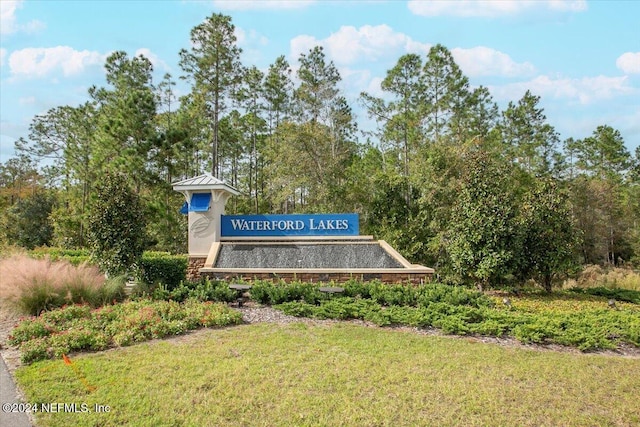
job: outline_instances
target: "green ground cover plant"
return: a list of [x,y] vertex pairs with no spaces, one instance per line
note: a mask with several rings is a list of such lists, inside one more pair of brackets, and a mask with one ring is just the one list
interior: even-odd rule
[[184,302],[139,300],[93,309],[86,305],[74,305],[46,312],[39,316],[24,320],[13,330],[8,340],[9,344],[20,347],[22,363],[31,363],[35,361],[50,358],[59,358],[72,352],[103,350],[110,347],[125,346],[153,339],[182,334],[187,331],[203,327],[218,327],[241,323],[242,315],[223,304],[190,300]]
[[640,291],[625,289],[615,289],[604,287],[595,287],[593,288],[571,288],[570,292],[599,296],[600,296],[620,301],[629,302],[637,304],[640,304]]
[[408,331],[367,327],[345,323],[318,325],[293,323],[285,325],[258,324],[205,331],[176,340],[156,341],[110,351],[72,357],[74,369],[60,360],[41,361],[19,369],[15,375],[29,402],[75,402],[90,405],[110,405],[109,413],[36,413],[36,420],[39,427],[78,426],[170,426],[179,425],[270,426],[414,426],[418,425],[459,426],[515,425],[520,426],[560,425],[565,426],[631,426],[640,424],[640,411],[634,391],[640,389],[640,359],[535,350],[484,344],[470,338],[466,340],[416,334]]
[[[617,301],[615,309],[609,307],[607,299],[600,296],[563,291],[553,293],[535,292],[509,297],[508,305],[503,304],[502,297],[492,298],[475,290],[432,283],[417,287],[402,285],[386,285],[372,283],[362,285],[356,293],[346,285],[345,294],[353,296],[338,297],[314,302],[281,297],[286,294],[287,285],[270,285],[280,290],[270,290],[271,295],[279,292],[281,302],[273,306],[289,315],[327,319],[359,319],[371,322],[379,326],[405,325],[423,328],[437,328],[448,334],[469,335],[508,336],[513,337],[524,343],[571,345],[585,351],[615,348],[621,344],[640,346],[640,305]],[[369,299],[362,298],[360,292],[370,295]]]
[[194,299],[200,301],[229,302],[237,300],[237,293],[230,289],[227,282],[205,278],[198,282],[190,282],[184,281],[180,282],[178,286],[172,287],[166,286],[161,284],[150,289],[143,287],[137,293],[145,297],[150,296],[156,300],[161,300],[182,302],[188,299]]

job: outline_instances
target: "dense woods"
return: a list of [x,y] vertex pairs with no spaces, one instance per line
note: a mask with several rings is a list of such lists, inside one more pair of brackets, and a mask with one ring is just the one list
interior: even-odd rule
[[[97,192],[110,177],[119,176],[139,202],[140,223],[145,225],[144,248],[181,253],[186,251],[186,220],[179,212],[183,196],[172,191],[171,182],[209,172],[243,192],[226,204],[228,213],[358,212],[361,218],[361,232],[386,240],[412,261],[435,267],[442,281],[490,286],[533,279],[549,290],[553,282],[585,264],[640,265],[640,147],[630,154],[619,131],[604,123],[588,137],[561,139],[544,114],[539,97],[528,91],[501,111],[486,86],[472,87],[446,47],[435,44],[426,57],[402,55],[381,82],[382,98],[363,92],[358,100],[376,127],[364,133],[340,88],[341,74],[320,46],[301,54],[295,67],[280,55],[265,72],[241,61],[231,17],[214,14],[190,32],[190,49],[179,51],[181,74],[153,82],[150,59],[115,51],[105,62],[106,87],[90,87],[86,104],[59,106],[33,118],[28,134],[16,142],[17,156],[0,164],[0,200],[3,243],[31,248],[45,245],[78,248],[96,243],[90,222],[101,202]],[[189,92],[178,99],[175,88],[177,78],[187,81]]]

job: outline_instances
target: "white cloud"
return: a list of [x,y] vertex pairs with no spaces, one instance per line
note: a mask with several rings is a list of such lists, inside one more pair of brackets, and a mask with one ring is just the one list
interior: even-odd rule
[[5,59],[7,54],[7,50],[4,48],[0,48],[0,67],[3,67],[4,65]]
[[508,55],[502,52],[483,46],[480,46],[469,49],[455,48],[451,50],[452,55],[457,63],[465,74],[472,77],[479,76],[499,76],[510,77],[531,75],[535,72],[535,68],[530,62],[517,63]]
[[382,83],[384,79],[381,77],[373,77],[370,81],[365,91],[370,95],[375,97],[384,98],[389,96],[388,92],[383,91],[381,87]]
[[236,0],[213,0],[213,6],[220,10],[266,10],[289,9],[298,9],[305,8],[317,2],[314,0],[244,0],[240,1]]
[[237,45],[242,48],[242,58],[243,62],[252,63],[257,63],[262,62],[264,47],[268,45],[269,39],[258,32],[252,29],[248,31],[236,26],[234,33],[237,41]]
[[136,51],[134,56],[138,56],[141,55],[147,58],[151,62],[155,69],[161,67],[163,70],[170,71],[170,68],[165,61],[161,60],[157,55],[147,48],[141,48]]
[[530,90],[534,94],[544,98],[563,99],[578,102],[583,105],[590,104],[596,101],[637,93],[639,91],[628,84],[628,77],[609,77],[605,76],[585,77],[580,79],[560,78],[552,78],[544,74],[529,81],[509,84],[502,86],[489,86],[490,91],[498,99],[514,101],[523,96],[526,90]]
[[640,52],[626,52],[616,59],[616,66],[626,74],[636,74],[640,73]]
[[15,32],[17,29],[15,14],[16,10],[20,5],[21,1],[2,1],[0,4],[0,34],[9,34]]
[[58,46],[51,48],[27,48],[12,52],[9,58],[9,65],[12,75],[17,76],[31,78],[40,78],[61,71],[64,76],[69,76],[78,74],[84,71],[87,67],[95,65],[103,65],[106,56],[95,51],[79,51],[67,46]]
[[301,53],[306,53],[312,48],[320,43],[315,37],[307,35],[301,35],[297,36],[290,41],[290,45],[291,57],[297,60],[297,59]]
[[375,61],[384,58],[390,59],[407,52],[423,54],[427,53],[431,45],[418,42],[403,33],[396,32],[390,27],[386,25],[371,26],[367,24],[357,29],[352,26],[343,26],[335,33],[324,39],[320,40],[308,35],[300,35],[290,41],[292,59],[297,59],[301,53],[306,53],[314,46],[322,46],[330,59],[334,60],[338,64],[352,64],[358,61]]
[[31,33],[42,30],[46,25],[40,21],[34,20],[22,25],[17,22],[16,15],[17,10],[22,7],[23,0],[4,0],[0,2],[0,34],[6,35],[21,31]]
[[268,44],[268,38],[262,35],[256,31],[252,29],[247,32],[243,29],[239,27],[235,27],[234,34],[236,37],[237,44],[241,46],[249,44],[254,45],[264,46]]
[[36,102],[36,98],[33,96],[30,96],[26,97],[20,97],[18,101],[20,105],[34,105]]
[[527,13],[531,11],[549,10],[559,12],[579,12],[587,9],[586,0],[461,0],[457,1],[445,0],[409,0],[408,5],[411,12],[417,15],[424,16],[490,17],[506,16]]

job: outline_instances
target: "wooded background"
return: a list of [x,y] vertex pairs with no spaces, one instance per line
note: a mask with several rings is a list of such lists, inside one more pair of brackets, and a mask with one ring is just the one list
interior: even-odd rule
[[[17,156],[0,164],[1,243],[31,248],[44,245],[77,248],[89,246],[90,220],[99,185],[109,176],[120,175],[140,203],[146,248],[177,253],[186,252],[186,219],[178,212],[184,197],[172,190],[171,182],[209,172],[243,192],[227,203],[227,213],[359,212],[362,232],[387,241],[412,261],[436,268],[440,280],[452,283],[500,284],[534,279],[546,286],[585,264],[620,265],[640,264],[640,147],[630,154],[619,131],[603,123],[587,138],[562,140],[546,118],[538,96],[529,92],[501,112],[487,87],[472,88],[446,47],[435,44],[425,58],[411,53],[401,56],[382,82],[383,99],[363,92],[358,101],[376,125],[374,131],[359,131],[358,120],[340,89],[341,75],[319,46],[301,55],[293,68],[282,55],[265,72],[241,62],[231,17],[215,13],[191,31],[191,49],[180,51],[181,76],[168,75],[154,83],[150,59],[115,51],[105,62],[106,87],[90,87],[88,102],[75,106],[59,106],[33,118],[29,134],[16,141]],[[190,92],[178,98],[175,92],[176,77],[186,81]]]

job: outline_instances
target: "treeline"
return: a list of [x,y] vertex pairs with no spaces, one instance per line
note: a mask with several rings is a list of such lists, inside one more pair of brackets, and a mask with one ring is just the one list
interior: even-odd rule
[[178,212],[183,197],[172,191],[171,182],[209,172],[239,189],[244,194],[228,201],[228,213],[360,212],[362,231],[388,241],[410,259],[436,268],[442,280],[486,285],[535,279],[545,285],[582,264],[617,264],[640,262],[640,149],[631,155],[618,131],[603,123],[587,138],[561,140],[539,106],[540,98],[529,92],[501,112],[486,87],[472,88],[445,46],[435,45],[425,58],[412,54],[401,56],[382,82],[383,99],[363,92],[359,100],[376,130],[362,133],[351,107],[340,89],[341,75],[319,46],[301,55],[293,68],[282,55],[265,72],[241,62],[231,17],[214,14],[190,31],[190,49],[180,51],[181,78],[189,84],[189,92],[178,99],[173,75],[154,83],[152,63],[145,56],[131,57],[120,51],[106,59],[106,87],[90,87],[88,102],[77,106],[59,106],[33,118],[28,135],[16,141],[17,156],[0,165],[0,199],[3,242],[28,247],[51,245],[74,248],[87,247],[88,219],[95,204],[97,185],[110,175],[123,175],[143,206],[148,248],[179,253],[186,251],[186,221]]

